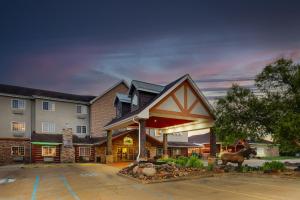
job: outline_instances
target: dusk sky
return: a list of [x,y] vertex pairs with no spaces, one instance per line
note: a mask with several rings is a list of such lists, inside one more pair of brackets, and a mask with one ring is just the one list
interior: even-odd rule
[[161,84],[165,84],[188,72],[207,96],[217,96],[222,88],[227,88],[234,82],[250,87],[253,83],[254,76],[267,64],[282,56],[293,59],[296,63],[300,61],[300,1],[252,0],[223,1],[219,0],[175,1],[141,1],[61,1],[18,1],[9,0],[0,2],[0,83],[80,94],[87,94],[98,95],[120,79],[130,80],[134,79]]

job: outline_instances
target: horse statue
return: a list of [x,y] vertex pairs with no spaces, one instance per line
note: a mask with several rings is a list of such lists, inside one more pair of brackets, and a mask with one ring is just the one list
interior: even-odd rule
[[245,158],[250,158],[250,154],[255,155],[257,154],[255,149],[254,149],[250,147],[246,147],[248,148],[244,148],[237,152],[233,153],[226,153],[222,154],[221,158],[223,166],[224,164],[225,166],[228,162],[233,163],[238,163],[238,166],[241,167],[243,162],[244,162]]

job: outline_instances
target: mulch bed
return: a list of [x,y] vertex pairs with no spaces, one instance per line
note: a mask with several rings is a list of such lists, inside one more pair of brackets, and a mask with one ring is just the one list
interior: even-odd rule
[[266,172],[253,168],[252,171],[244,172],[239,171],[237,167],[231,165],[223,166],[218,166],[211,170],[204,169],[198,168],[189,168],[176,166],[175,164],[166,164],[144,163],[135,163],[127,167],[126,167],[119,171],[118,175],[131,179],[140,183],[148,184],[149,183],[159,183],[164,182],[184,180],[225,175],[238,175],[258,177],[264,177],[293,178],[300,178],[300,172],[293,170],[289,169],[282,171],[270,171]]

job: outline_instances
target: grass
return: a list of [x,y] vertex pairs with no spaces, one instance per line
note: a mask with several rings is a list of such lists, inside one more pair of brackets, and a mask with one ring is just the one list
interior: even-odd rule
[[300,159],[300,158],[291,156],[278,156],[274,157],[263,157],[260,159],[265,160],[271,160],[269,161],[278,160],[295,159]]

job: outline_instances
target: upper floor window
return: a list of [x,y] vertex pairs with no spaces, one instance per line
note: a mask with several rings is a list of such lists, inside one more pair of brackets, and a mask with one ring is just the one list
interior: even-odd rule
[[136,94],[135,94],[132,99],[132,105],[136,105],[134,106],[138,105],[138,98]]
[[76,133],[81,134],[86,134],[87,130],[86,126],[77,126],[76,129]]
[[12,122],[11,125],[11,130],[14,132],[25,132],[25,122]]
[[42,122],[42,132],[45,133],[55,133],[55,123],[47,122]]
[[43,110],[51,111],[55,111],[55,103],[50,101],[43,101],[43,105],[41,106],[43,106]]
[[23,146],[12,146],[11,149],[11,155],[14,156],[24,156],[25,154],[25,147]]
[[12,99],[11,103],[11,107],[14,109],[25,109],[25,100],[19,99]]
[[77,105],[77,113],[80,114],[87,114],[87,106],[81,105]]

